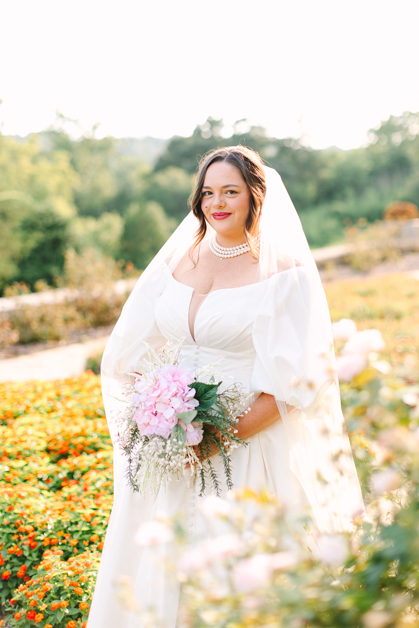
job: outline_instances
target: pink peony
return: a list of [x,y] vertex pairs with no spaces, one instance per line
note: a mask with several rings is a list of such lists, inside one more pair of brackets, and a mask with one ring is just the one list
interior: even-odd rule
[[137,423],[140,433],[147,436],[158,435],[168,439],[173,428],[178,422],[176,413],[193,410],[199,403],[194,397],[196,390],[188,386],[195,380],[195,374],[193,370],[187,367],[167,364],[153,372],[154,377],[144,377],[137,379],[134,385],[136,392],[133,396],[131,403],[137,408],[133,418]]

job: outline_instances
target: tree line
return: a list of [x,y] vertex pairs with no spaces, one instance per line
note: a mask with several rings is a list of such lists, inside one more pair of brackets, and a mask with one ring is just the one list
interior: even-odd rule
[[299,138],[271,138],[264,128],[249,125],[245,119],[236,123],[227,138],[222,120],[210,118],[203,124],[197,126],[190,137],[174,137],[166,143],[149,148],[152,162],[131,150],[126,150],[126,142],[112,137],[96,138],[93,132],[76,140],[59,123],[41,133],[31,135],[23,140],[0,134],[0,220],[2,239],[0,250],[0,291],[13,282],[25,282],[33,289],[37,281],[42,280],[52,285],[62,273],[65,252],[71,248],[78,252],[94,249],[97,254],[132,263],[141,270],[188,212],[188,200],[199,158],[210,150],[219,146],[242,144],[257,150],[266,162],[280,173],[300,216],[310,245],[316,248],[342,240],[345,225],[364,217],[368,222],[380,219],[386,205],[395,200],[409,201],[419,204],[419,113],[406,112],[401,116],[392,116],[368,134],[368,145],[347,151],[334,148],[315,150],[305,146]]

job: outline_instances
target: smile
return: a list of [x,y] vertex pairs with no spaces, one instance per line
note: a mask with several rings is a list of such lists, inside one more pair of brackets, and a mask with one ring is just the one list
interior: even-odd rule
[[213,213],[212,216],[215,220],[222,220],[230,216],[232,214],[225,212],[216,212],[218,213]]

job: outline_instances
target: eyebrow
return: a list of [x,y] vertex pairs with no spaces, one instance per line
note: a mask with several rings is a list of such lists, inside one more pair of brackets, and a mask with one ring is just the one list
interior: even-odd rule
[[[222,188],[233,187],[241,187],[237,184],[229,184],[221,186]],[[202,190],[203,189],[211,189],[211,187],[209,186],[203,186]]]

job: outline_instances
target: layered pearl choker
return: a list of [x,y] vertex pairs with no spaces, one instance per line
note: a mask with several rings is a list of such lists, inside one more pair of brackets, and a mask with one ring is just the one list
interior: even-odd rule
[[234,257],[241,255],[250,251],[249,245],[247,242],[243,244],[237,246],[231,247],[223,247],[218,244],[216,240],[216,236],[214,233],[209,240],[209,245],[210,249],[215,255],[221,259],[226,259]]

